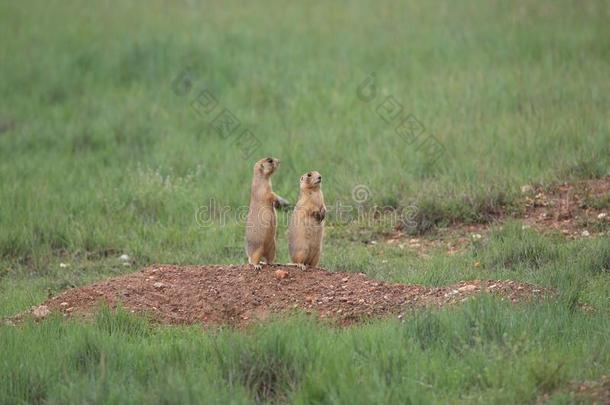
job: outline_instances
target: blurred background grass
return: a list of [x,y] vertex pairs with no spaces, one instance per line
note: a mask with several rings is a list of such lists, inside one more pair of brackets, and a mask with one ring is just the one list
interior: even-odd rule
[[[610,8],[606,1],[490,1],[324,2],[150,1],[49,1],[0,2],[0,316],[12,315],[67,288],[133,270],[148,263],[243,263],[243,223],[235,216],[202,228],[195,217],[211,200],[236,212],[248,204],[252,163],[271,154],[284,162],[273,180],[276,192],[295,202],[300,174],[312,169],[322,172],[327,205],[353,205],[353,188],[364,184],[371,192],[364,205],[415,206],[443,221],[485,222],[489,207],[510,206],[522,185],[603,176],[610,170]],[[163,329],[126,315],[102,313],[93,326],[56,320],[16,329],[0,325],[0,402],[72,402],[84,398],[93,402],[140,402],[155,399],[186,403],[267,400],[304,402],[523,402],[558,389],[574,379],[597,378],[610,370],[607,344],[610,256],[608,236],[576,241],[536,233],[512,222],[458,256],[434,250],[428,258],[392,246],[362,244],[386,227],[335,223],[331,214],[322,264],[330,270],[357,271],[388,281],[441,285],[467,278],[513,278],[558,289],[557,302],[512,307],[484,298],[460,309],[407,316],[404,324],[392,319],[342,332],[297,319],[247,332],[220,331],[218,337],[190,328]],[[191,101],[205,88],[261,141],[259,150],[245,160],[234,136],[223,140],[191,109]],[[375,112],[378,105],[391,95],[444,146],[439,160],[408,144]],[[374,72],[378,97],[368,104],[357,97],[358,86]],[[175,93],[171,83],[186,70],[193,84],[187,94]],[[283,225],[278,232],[279,261],[288,261]],[[129,253],[133,267],[124,267],[117,256]],[[590,314],[579,310],[581,302],[598,309]],[[558,394],[557,402],[574,398]]]
[[[95,2],[87,5],[74,1],[29,2],[0,4],[1,27],[0,140],[0,253],[6,257],[45,254],[50,250],[90,250],[127,249],[164,261],[174,256],[198,259],[191,253],[214,235],[231,244],[241,243],[241,231],[201,230],[193,220],[198,207],[213,199],[234,208],[248,204],[251,167],[256,159],[273,154],[285,163],[273,180],[277,191],[295,201],[300,173],[315,169],[324,174],[327,201],[350,203],[352,188],[363,183],[372,191],[369,203],[401,205],[426,200],[450,211],[452,202],[505,198],[527,182],[604,175],[610,167],[609,93],[608,65],[610,52],[607,2],[586,3],[521,1],[512,5],[499,2],[390,2],[375,6],[364,2],[243,4],[236,2]],[[261,141],[261,147],[246,160],[232,139],[223,140],[190,107],[191,100],[205,88]],[[409,145],[374,110],[386,96],[393,96],[444,146],[445,154],[431,165],[426,154]],[[357,88],[371,71],[377,76],[378,97],[368,105],[357,98]],[[194,82],[190,93],[180,96],[172,92],[172,80],[187,68]],[[459,215],[476,218],[476,203]]]

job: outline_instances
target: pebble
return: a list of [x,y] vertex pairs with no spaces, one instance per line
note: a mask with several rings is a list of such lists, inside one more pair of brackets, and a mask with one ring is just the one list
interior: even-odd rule
[[525,185],[521,187],[521,193],[523,194],[527,194],[533,192],[533,187],[530,185]]
[[125,262],[130,261],[130,256],[126,254],[122,254],[119,258],[121,261]]
[[32,315],[37,318],[43,318],[49,315],[50,311],[47,305],[41,305],[37,307],[32,311]]
[[466,285],[459,288],[458,287],[458,291],[463,292],[467,292],[476,290],[476,286],[474,285]]
[[583,230],[582,232],[582,236],[586,237],[590,236],[590,234],[588,230]]
[[276,270],[274,274],[276,279],[281,280],[287,278],[289,274],[287,271],[279,269],[280,270]]
[[602,219],[606,217],[607,215],[607,213],[603,212],[599,214],[598,214],[597,218],[600,219]]
[[160,289],[166,286],[165,285],[165,284],[161,282],[155,282],[153,285],[154,288]]

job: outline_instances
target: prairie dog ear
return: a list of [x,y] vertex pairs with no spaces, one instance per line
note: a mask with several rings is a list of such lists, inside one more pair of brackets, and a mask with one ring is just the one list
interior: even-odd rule
[[300,181],[303,181],[304,176],[301,176],[300,179]]

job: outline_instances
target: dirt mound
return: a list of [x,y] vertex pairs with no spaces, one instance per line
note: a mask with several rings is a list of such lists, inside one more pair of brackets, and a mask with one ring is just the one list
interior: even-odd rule
[[513,281],[487,281],[475,280],[446,287],[428,287],[417,285],[390,284],[370,279],[361,273],[349,273],[329,272],[322,269],[310,269],[303,271],[294,267],[280,266],[266,266],[260,271],[255,271],[248,266],[232,265],[188,266],[156,265],[141,271],[79,288],[68,290],[29,312],[36,317],[43,317],[56,310],[66,315],[87,316],[98,307],[100,302],[105,302],[114,307],[120,303],[124,308],[136,313],[146,313],[159,322],[173,324],[213,324],[226,323],[243,326],[255,320],[265,319],[272,314],[286,313],[295,310],[316,314],[321,318],[332,318],[345,325],[370,317],[389,315],[398,315],[415,308],[427,306],[439,307],[462,301],[473,295],[484,291],[497,294],[513,302],[529,297],[543,295],[546,291],[535,286]]
[[557,393],[562,394],[567,394],[577,403],[610,404],[610,375],[602,375],[599,380],[589,381],[573,381],[568,384],[567,387],[561,387],[555,390],[554,392],[545,394],[536,401],[536,403],[546,403],[551,400],[552,396]]
[[599,179],[588,180],[575,183],[564,183],[545,188],[541,187],[533,188],[531,192],[527,192],[523,202],[525,208],[524,223],[541,231],[550,230],[556,230],[571,238],[601,234],[608,229],[608,215],[610,187],[610,176]]
[[438,228],[430,235],[417,236],[409,235],[400,227],[387,235],[386,242],[426,255],[433,249],[444,249],[450,255],[461,252],[470,245],[488,236],[492,226],[500,226],[509,218],[520,220],[525,228],[531,228],[543,233],[551,231],[560,232],[568,238],[572,239],[610,234],[610,176],[597,179],[585,180],[573,183],[563,183],[546,186],[536,186],[526,185],[522,187],[522,197],[514,208],[519,212],[510,214],[500,213],[492,222],[483,224],[473,224],[455,223],[443,228]]

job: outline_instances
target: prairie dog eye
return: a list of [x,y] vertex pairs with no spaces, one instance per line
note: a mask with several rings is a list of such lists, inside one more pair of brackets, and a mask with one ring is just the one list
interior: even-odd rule
[[309,173],[308,172],[307,177],[311,177],[311,175],[313,174]]
[[267,158],[267,162],[269,163],[273,163],[273,159],[271,158]]

